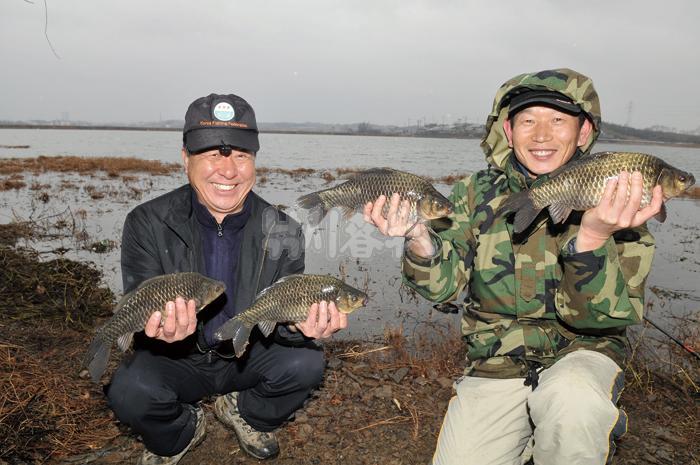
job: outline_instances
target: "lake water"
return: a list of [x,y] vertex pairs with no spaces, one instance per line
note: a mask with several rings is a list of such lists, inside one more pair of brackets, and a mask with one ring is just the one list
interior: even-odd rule
[[[186,182],[183,174],[150,177],[142,176],[132,180],[112,179],[100,173],[90,177],[54,173],[39,175],[25,173],[26,189],[0,192],[0,223],[21,220],[40,221],[50,230],[61,219],[72,221],[83,234],[78,241],[74,236],[26,244],[45,251],[44,258],[51,258],[57,248],[67,249],[66,257],[93,261],[105,273],[105,282],[120,295],[119,249],[99,254],[83,248],[86,244],[102,240],[120,241],[122,223],[127,212],[139,203],[164,193]],[[433,177],[473,172],[486,166],[477,140],[283,134],[262,134],[257,165],[272,168],[312,168],[320,172],[296,179],[284,174],[272,174],[254,190],[273,203],[291,207],[298,195],[329,186],[320,176],[322,170],[387,166]],[[351,316],[351,327],[344,336],[372,340],[388,327],[402,326],[407,335],[430,328],[458,327],[458,317],[433,311],[430,304],[401,287],[400,268],[401,239],[385,239],[357,215],[346,221],[332,214],[316,229],[307,228],[307,272],[344,275],[349,282],[368,289],[372,300],[368,307]],[[675,327],[675,318],[699,314],[700,234],[698,230],[699,201],[675,198],[668,203],[668,219],[663,225],[651,220],[649,226],[657,240],[657,251],[652,272],[647,283],[650,316],[662,320],[667,327]],[[180,161],[181,133],[173,132],[72,130],[0,129],[0,145],[30,145],[28,149],[0,149],[0,163],[3,158],[66,155],[91,156],[128,156],[172,162]],[[649,145],[598,144],[595,151],[624,150],[652,153],[685,170],[700,176],[700,149]],[[95,199],[88,195],[93,189],[103,190],[104,198]],[[436,185],[443,193],[449,192],[450,186]],[[289,207],[287,212],[298,218],[300,213]]]

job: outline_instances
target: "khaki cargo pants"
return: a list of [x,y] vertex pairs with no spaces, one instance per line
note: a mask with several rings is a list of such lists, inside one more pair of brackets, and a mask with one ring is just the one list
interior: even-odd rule
[[523,383],[523,379],[495,379],[464,377],[455,383],[456,394],[451,400],[442,426],[433,460],[433,465],[522,465],[534,459],[534,465],[604,465],[610,460],[614,451],[614,440],[626,432],[627,420],[625,413],[616,406],[623,383],[623,371],[608,357],[595,351],[581,350],[567,355],[540,374],[538,387],[534,391]]

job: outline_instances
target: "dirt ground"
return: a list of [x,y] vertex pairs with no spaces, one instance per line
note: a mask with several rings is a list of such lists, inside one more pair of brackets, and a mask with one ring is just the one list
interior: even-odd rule
[[[282,453],[269,464],[429,464],[443,416],[451,395],[452,383],[461,373],[463,348],[459,337],[449,337],[442,341],[419,342],[416,347],[405,347],[406,340],[397,332],[388,332],[382,344],[329,343],[325,347],[328,367],[323,384],[294,419],[278,430]],[[6,396],[0,404],[1,464],[47,463],[78,464],[135,463],[143,448],[135,436],[116,421],[106,407],[100,387],[77,375],[77,366],[90,337],[90,330],[77,330],[46,322],[12,321],[1,322],[2,392],[16,391],[14,402]],[[652,376],[641,366],[628,369],[628,387],[621,400],[630,418],[629,432],[620,443],[613,464],[700,464],[699,398],[671,378]],[[258,463],[240,450],[234,434],[217,422],[212,410],[212,398],[203,402],[208,421],[208,433],[204,442],[184,457],[182,465],[213,463],[224,465]],[[32,398],[27,402],[18,402],[24,390]],[[12,405],[22,405],[20,409],[6,414]],[[113,356],[110,369],[117,363],[117,357]],[[47,386],[46,379],[55,380]]]

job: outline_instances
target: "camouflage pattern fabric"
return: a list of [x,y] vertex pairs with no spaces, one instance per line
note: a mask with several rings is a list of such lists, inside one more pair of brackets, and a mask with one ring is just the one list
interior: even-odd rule
[[[563,69],[522,75],[508,81],[498,91],[482,145],[490,167],[456,183],[450,197],[455,207],[450,226],[433,235],[436,255],[428,259],[413,256],[407,249],[402,265],[405,283],[430,301],[441,302],[456,300],[466,289],[466,297],[462,305],[462,331],[467,343],[468,375],[496,378],[524,377],[530,367],[549,367],[558,359],[575,350],[586,349],[602,352],[623,366],[628,344],[624,327],[641,321],[644,302],[644,287],[654,251],[654,240],[645,226],[619,232],[599,249],[581,253],[570,253],[567,243],[576,237],[582,214],[574,212],[564,224],[554,225],[545,211],[538,217],[533,226],[521,234],[514,234],[511,219],[495,217],[494,213],[510,194],[527,188],[526,179],[512,164],[513,155],[502,128],[510,97],[524,88],[551,89],[566,95],[582,107],[594,124],[593,134],[582,150],[588,152],[600,131],[600,109],[597,96],[590,79],[570,70]],[[547,176],[540,176],[532,185],[543,182]]]

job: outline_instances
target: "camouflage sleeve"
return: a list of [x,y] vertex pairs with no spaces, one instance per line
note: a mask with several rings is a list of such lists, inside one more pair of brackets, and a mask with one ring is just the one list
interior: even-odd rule
[[458,296],[468,283],[471,270],[475,240],[470,227],[468,202],[467,198],[468,184],[461,180],[454,187],[450,195],[450,199],[454,206],[454,213],[450,216],[451,226],[438,234],[431,232],[431,236],[436,253],[432,258],[421,258],[414,255],[406,248],[402,265],[403,279],[406,284],[427,299],[436,302],[443,302],[452,300]]
[[568,239],[564,244],[562,255],[563,263],[563,276],[558,289],[555,301],[558,315],[564,322],[572,327],[583,330],[596,330],[622,327],[640,322],[643,315],[645,281],[650,270],[654,251],[654,239],[645,226],[621,231],[607,241],[605,245],[595,250],[581,253],[573,253],[567,249]]

